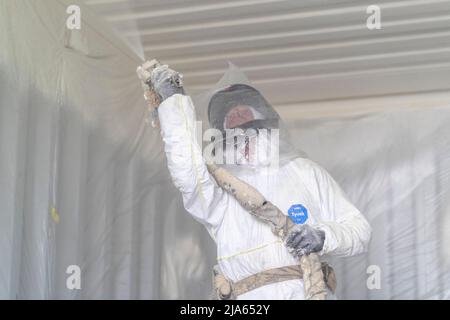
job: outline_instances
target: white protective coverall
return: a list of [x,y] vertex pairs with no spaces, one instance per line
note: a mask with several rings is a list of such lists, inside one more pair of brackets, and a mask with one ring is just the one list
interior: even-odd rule
[[[245,211],[233,197],[218,187],[214,179],[208,172],[202,156],[201,145],[197,140],[194,127],[196,119],[194,106],[189,96],[175,94],[162,102],[158,109],[162,136],[165,146],[169,170],[176,187],[181,191],[185,208],[194,218],[204,225],[217,244],[217,260],[223,274],[229,279],[236,281],[268,269],[297,264],[298,260],[291,255],[281,240],[272,233],[270,227]],[[351,256],[364,252],[367,248],[371,233],[371,228],[361,213],[348,201],[340,188],[330,175],[321,167],[308,159],[297,158],[275,170],[269,167],[254,168],[246,171],[238,177],[256,188],[270,201],[287,214],[291,206],[300,204],[307,209],[308,214],[306,223],[325,232],[325,243],[319,255]],[[280,282],[261,287],[237,297],[237,299],[304,299],[303,281],[299,279]]]

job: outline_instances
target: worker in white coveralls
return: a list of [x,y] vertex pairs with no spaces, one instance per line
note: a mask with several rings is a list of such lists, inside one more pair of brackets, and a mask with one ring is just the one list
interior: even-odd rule
[[[159,66],[150,74],[153,88],[161,100],[158,110],[161,132],[170,173],[176,187],[181,191],[185,208],[194,218],[204,225],[217,244],[218,266],[223,276],[234,283],[268,270],[298,264],[299,257],[315,252],[319,255],[352,256],[366,251],[371,234],[371,228],[365,218],[349,201],[333,178],[320,166],[296,153],[285,137],[278,114],[257,90],[246,84],[235,83],[213,91],[208,98],[207,116],[211,127],[223,133],[223,139],[215,144],[223,146],[225,155],[232,151],[237,151],[233,164],[226,162],[224,166],[234,175],[254,187],[296,224],[284,241],[275,235],[269,226],[247,212],[230,194],[221,189],[208,171],[195,131],[196,111],[190,97],[184,94],[182,86],[174,84],[172,80],[178,74],[166,66]],[[235,298],[240,299],[305,299],[304,281],[300,278],[274,281],[264,285],[253,287]],[[278,130],[278,144],[277,167],[270,163],[272,156],[252,141],[263,129]],[[254,128],[255,136],[239,141],[232,135],[226,136],[232,129],[245,129]],[[275,144],[270,141],[264,145],[272,148]],[[270,140],[266,134],[266,141]]]

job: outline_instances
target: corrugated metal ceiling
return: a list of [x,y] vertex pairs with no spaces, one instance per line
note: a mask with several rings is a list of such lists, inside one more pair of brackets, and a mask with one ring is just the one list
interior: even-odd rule
[[[228,1],[193,0],[85,0],[96,12],[103,16],[125,37],[141,46],[147,58],[157,58],[183,73],[188,90],[195,91],[201,90],[216,82],[227,67],[227,61],[231,61],[243,69],[249,77],[270,99],[276,106],[289,105],[307,101],[338,99],[417,92],[444,91],[450,89],[450,0],[361,1],[297,0],[250,0]],[[380,6],[382,26],[381,30],[369,30],[366,26],[366,7],[373,4]]]

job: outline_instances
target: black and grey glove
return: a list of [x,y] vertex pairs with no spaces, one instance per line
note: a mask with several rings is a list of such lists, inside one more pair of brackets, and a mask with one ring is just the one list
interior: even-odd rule
[[182,83],[182,75],[179,73],[171,69],[166,65],[162,65],[155,68],[151,73],[150,82],[154,90],[159,97],[161,102],[165,100],[171,96],[178,93],[180,94],[184,94],[184,91]]
[[317,252],[321,251],[324,245],[325,237],[325,232],[321,230],[316,229],[306,224],[301,225],[297,225],[290,230],[285,243],[288,249],[294,256],[299,257],[306,255],[312,252]]

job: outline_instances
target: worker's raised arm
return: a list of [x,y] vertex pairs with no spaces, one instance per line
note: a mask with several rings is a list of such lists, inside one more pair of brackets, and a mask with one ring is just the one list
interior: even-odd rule
[[179,77],[178,73],[162,65],[153,71],[151,80],[154,89],[162,101],[158,108],[158,113],[161,132],[170,173],[175,186],[181,191],[185,209],[206,227],[214,238],[217,228],[221,222],[225,211],[227,196],[216,184],[214,180],[209,174],[203,158],[200,143],[196,138],[195,126],[196,122],[195,109],[190,97],[185,95],[181,84],[176,81]]

